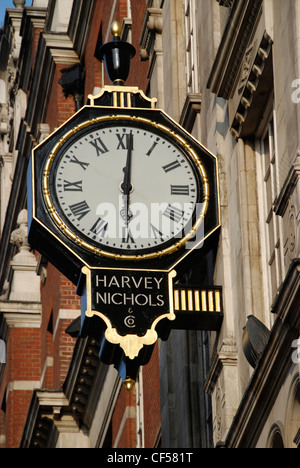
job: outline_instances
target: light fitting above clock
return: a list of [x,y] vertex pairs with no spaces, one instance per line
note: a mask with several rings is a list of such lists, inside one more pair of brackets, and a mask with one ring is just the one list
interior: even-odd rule
[[119,23],[115,21],[112,25],[111,31],[113,35],[113,41],[105,44],[100,48],[99,55],[100,60],[104,60],[106,67],[107,73],[110,79],[115,86],[123,86],[129,76],[130,68],[130,61],[136,54],[135,48],[130,44],[120,40],[122,30]]

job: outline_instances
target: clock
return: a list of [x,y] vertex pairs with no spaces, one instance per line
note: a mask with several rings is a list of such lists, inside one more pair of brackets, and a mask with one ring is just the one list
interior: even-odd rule
[[84,250],[104,258],[127,261],[148,260],[164,257],[184,248],[202,226],[209,204],[210,193],[209,182],[204,165],[196,151],[185,137],[184,132],[177,132],[166,125],[140,115],[131,115],[122,114],[101,116],[82,122],[68,130],[53,147],[46,160],[42,180],[42,190],[44,202],[52,220],[64,237]]

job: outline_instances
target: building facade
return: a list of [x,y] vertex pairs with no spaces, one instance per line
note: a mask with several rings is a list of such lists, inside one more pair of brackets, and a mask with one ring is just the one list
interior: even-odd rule
[[[0,285],[0,447],[85,448],[297,448],[300,444],[300,379],[299,375],[300,285],[300,255],[299,232],[300,212],[299,157],[300,121],[300,0],[142,0],[33,0],[32,6],[25,7],[25,0],[14,0],[15,8],[7,10],[0,36]],[[186,273],[187,283],[222,287],[223,323],[217,330],[172,330],[168,339],[157,341],[149,364],[140,369],[134,390],[128,393],[115,367],[103,364],[99,358],[101,335],[79,336],[80,301],[75,286],[38,252],[31,249],[27,237],[27,202],[26,175],[31,151],[86,103],[89,95],[97,95],[109,81],[99,55],[99,46],[111,40],[111,24],[116,19],[122,24],[122,38],[135,46],[137,53],[126,85],[139,87],[149,98],[157,98],[157,105],[197,139],[217,157],[220,194],[221,230],[210,251]]]

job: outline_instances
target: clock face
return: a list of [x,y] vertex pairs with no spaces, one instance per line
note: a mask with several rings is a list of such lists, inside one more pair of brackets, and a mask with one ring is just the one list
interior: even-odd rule
[[207,209],[209,194],[208,184],[204,169],[195,153],[180,136],[176,135],[167,128],[144,119],[113,116],[86,122],[68,133],[56,146],[48,159],[45,170],[43,183],[46,203],[54,220],[61,230],[72,240],[83,247],[97,254],[121,259],[146,258],[154,258],[171,253],[184,245],[195,233],[202,223]]

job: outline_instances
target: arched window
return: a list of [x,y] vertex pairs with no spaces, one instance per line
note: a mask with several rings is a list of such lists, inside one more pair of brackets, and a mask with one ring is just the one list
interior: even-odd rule
[[273,426],[270,433],[268,445],[268,448],[285,448],[284,445],[283,438],[279,427],[277,424]]
[[300,377],[299,373],[294,377],[290,392],[289,402],[287,408],[286,421],[287,437],[286,441],[287,441],[288,448],[300,448]]

